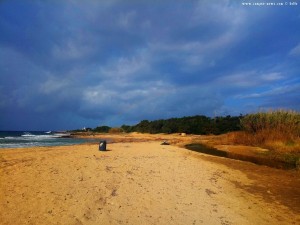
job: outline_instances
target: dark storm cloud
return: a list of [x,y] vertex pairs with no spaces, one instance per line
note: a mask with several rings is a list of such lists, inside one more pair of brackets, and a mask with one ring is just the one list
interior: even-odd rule
[[136,1],[73,1],[1,1],[0,6],[0,106],[1,115],[0,129],[68,129],[86,126],[94,127],[100,124],[119,125],[126,123],[135,123],[143,119],[154,119],[203,114],[210,116],[217,114],[238,114],[265,107],[279,108],[284,107],[299,110],[299,96],[292,91],[300,85],[298,79],[300,48],[299,14],[297,7],[266,8],[245,7],[235,1],[167,1],[160,2]]

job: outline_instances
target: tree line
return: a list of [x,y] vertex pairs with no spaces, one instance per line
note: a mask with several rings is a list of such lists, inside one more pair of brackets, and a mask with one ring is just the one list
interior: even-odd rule
[[238,116],[231,116],[219,117],[211,118],[206,116],[200,115],[195,116],[191,116],[179,118],[175,118],[155,120],[151,121],[147,120],[143,120],[137,124],[132,126],[128,125],[123,125],[119,128],[112,128],[108,126],[99,126],[90,130],[94,132],[99,132],[106,133],[111,131],[118,132],[116,131],[125,132],[135,132],[156,134],[157,133],[168,133],[166,134],[175,133],[200,134],[205,135],[210,134],[214,134],[216,135],[226,133],[232,131],[236,131],[241,130],[240,122],[243,117],[242,115]]

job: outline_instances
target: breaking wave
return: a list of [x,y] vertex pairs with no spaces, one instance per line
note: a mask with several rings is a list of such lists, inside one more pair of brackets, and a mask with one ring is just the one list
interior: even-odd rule
[[10,131],[8,132],[0,131],[0,148],[21,148],[25,147],[44,146],[51,146],[72,145],[87,142],[85,139],[69,138],[71,136],[65,133],[34,132],[30,132]]

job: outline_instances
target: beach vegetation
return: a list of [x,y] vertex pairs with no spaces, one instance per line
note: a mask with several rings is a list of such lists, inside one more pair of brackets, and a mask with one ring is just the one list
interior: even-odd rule
[[99,126],[97,127],[92,130],[93,132],[104,133],[108,133],[111,128],[112,127],[106,126]]
[[126,125],[125,124],[121,126],[121,129],[124,131],[122,132],[128,133],[132,132],[132,126]]
[[215,144],[238,145],[254,146],[269,150],[262,156],[275,161],[281,161],[296,168],[300,168],[300,113],[295,111],[281,110],[275,110],[277,111],[259,112],[243,116],[240,120],[241,131],[230,132],[224,135]]
[[116,127],[111,128],[109,129],[108,133],[112,134],[116,134],[123,133],[124,132],[122,128]]
[[130,127],[126,127],[125,131],[129,130],[130,132],[153,133],[151,134],[160,133],[168,133],[166,134],[175,133],[200,134],[203,135],[214,134],[218,135],[219,134],[223,134],[232,131],[237,131],[241,129],[240,124],[240,120],[242,117],[242,115],[238,116],[234,116],[218,117],[212,118],[201,115],[196,115],[198,116],[193,116],[178,118],[163,119],[151,121],[147,120],[144,120],[139,123],[135,125]]
[[241,131],[234,134],[234,140],[236,143],[249,145],[269,147],[272,146],[276,148],[284,148],[295,149],[299,148],[300,130],[300,113],[294,111],[276,110],[278,111],[260,112],[256,113],[247,115],[240,119]]

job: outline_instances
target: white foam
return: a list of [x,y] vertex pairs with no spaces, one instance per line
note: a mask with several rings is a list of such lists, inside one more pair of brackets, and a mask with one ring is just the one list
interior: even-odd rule
[[48,139],[52,138],[50,139],[55,138],[57,138],[57,136],[53,135],[22,135],[21,137],[26,140],[31,140],[29,139],[36,140]]
[[16,137],[12,137],[9,136],[5,137],[2,139],[14,139]]

